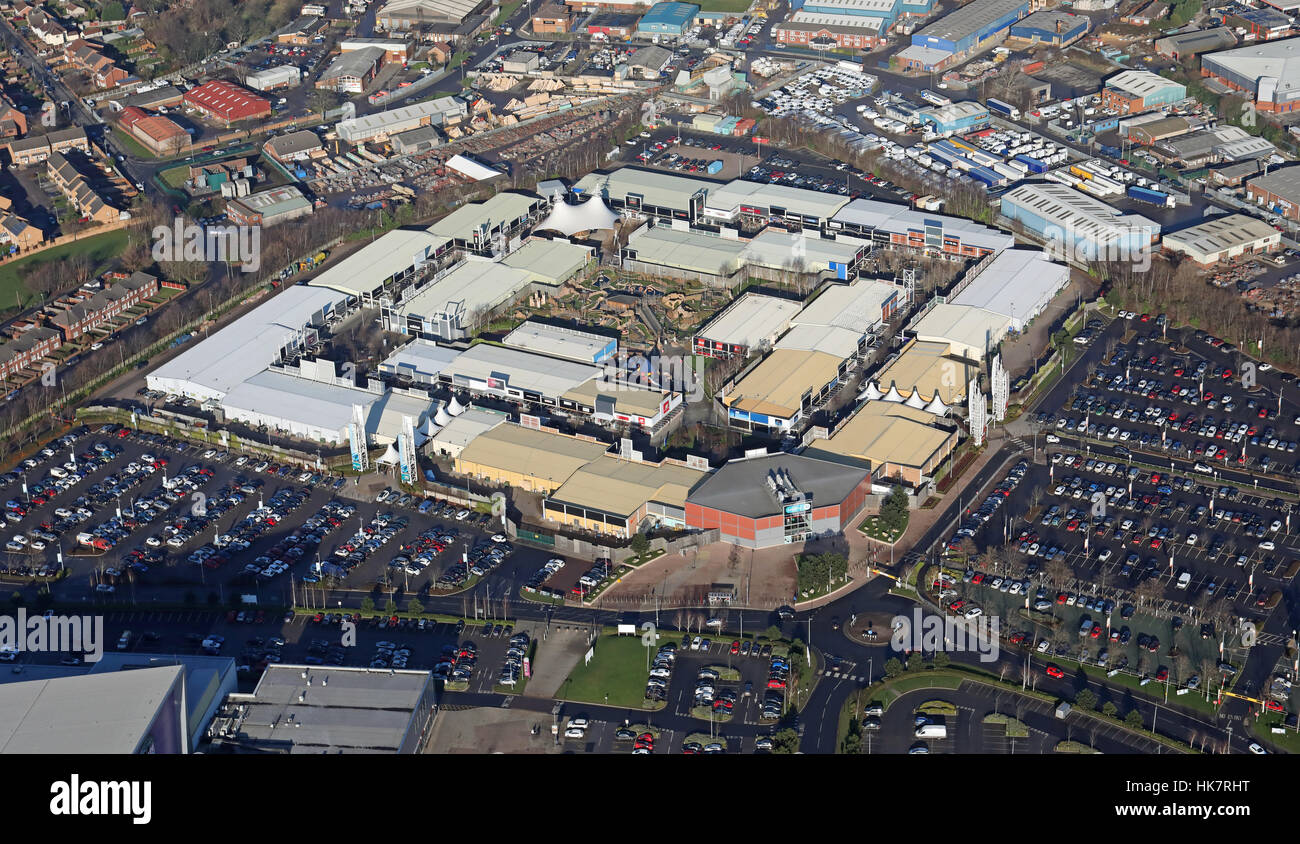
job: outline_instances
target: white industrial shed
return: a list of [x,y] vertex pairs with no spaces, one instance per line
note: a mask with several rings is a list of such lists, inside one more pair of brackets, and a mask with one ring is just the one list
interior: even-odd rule
[[1164,236],[1163,245],[1166,250],[1185,254],[1202,265],[1209,265],[1250,252],[1265,252],[1275,250],[1281,242],[1281,232],[1262,220],[1242,214],[1231,214],[1214,218],[1199,224]]
[[450,239],[434,235],[425,230],[394,229],[360,249],[309,282],[310,287],[327,288],[372,301],[390,280],[400,279],[446,251],[450,244]]
[[294,285],[239,319],[159,367],[145,378],[150,389],[187,396],[202,401],[211,399],[220,400],[231,390],[275,362],[283,350],[303,343],[307,336],[309,326],[321,324],[328,314],[343,307],[347,296],[334,290]]
[[941,342],[949,344],[949,354],[971,360],[982,360],[987,351],[995,347],[1011,328],[1012,322],[1008,316],[977,307],[947,303],[937,303],[910,327],[919,342]]
[[725,238],[661,225],[640,227],[630,236],[627,249],[634,253],[634,260],[647,264],[721,277],[729,276],[741,266],[747,243],[735,239]]
[[850,329],[862,334],[874,331],[897,309],[900,289],[892,285],[873,279],[860,279],[851,284],[831,284],[791,320],[793,325],[833,326]]
[[457,154],[447,161],[446,166],[450,169],[474,181],[480,181],[503,175],[501,171],[483,164],[460,154]]
[[433,401],[409,394],[361,389],[299,376],[288,371],[266,370],[232,390],[223,403],[223,408],[228,419],[240,421],[255,427],[262,425],[296,438],[336,443],[346,441],[353,406],[359,404],[365,409],[366,429],[379,444],[395,441],[401,429],[403,415],[410,415],[418,428],[433,410]]
[[1008,317],[1013,330],[1020,331],[1036,316],[1043,311],[1057,293],[1069,283],[1070,271],[1066,265],[1051,262],[1041,250],[1010,249],[1002,252],[992,259],[975,278],[951,299],[951,303],[981,308]]
[[791,321],[801,309],[800,302],[756,293],[745,293],[697,332],[696,347],[701,353],[728,356],[734,351],[742,354],[761,346],[772,344],[789,326]]

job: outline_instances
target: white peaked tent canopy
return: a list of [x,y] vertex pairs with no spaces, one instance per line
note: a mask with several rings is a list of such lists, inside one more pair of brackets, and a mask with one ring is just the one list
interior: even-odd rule
[[940,399],[939,391],[936,390],[934,397],[924,409],[925,411],[938,416],[945,416],[950,412],[950,408]]
[[440,426],[445,426],[451,422],[451,416],[448,414],[446,406],[440,404],[433,420]]
[[871,400],[881,400],[884,396],[885,393],[881,392],[875,381],[869,381],[864,392],[865,397]]
[[[427,420],[426,426],[423,433],[426,439],[431,439],[440,431],[440,425],[435,424],[434,418],[431,415]],[[441,404],[439,404],[439,410],[441,410]]]
[[572,205],[561,200],[556,203],[547,217],[538,227],[539,230],[551,230],[570,236],[580,232],[614,228],[618,215],[607,206],[601,196],[594,194],[591,198],[579,205]]
[[920,397],[919,390],[914,388],[911,394],[904,403],[907,406],[916,409],[921,410],[925,409],[926,402]]
[[888,402],[901,403],[904,401],[896,386],[891,384],[889,392],[883,396],[883,400]]
[[457,397],[453,394],[451,401],[447,406],[447,412],[451,414],[452,417],[461,415],[466,409],[466,407],[460,404]]
[[399,462],[400,458],[399,454],[393,443],[390,443],[387,448],[384,454],[378,459],[377,463],[386,464],[395,464]]

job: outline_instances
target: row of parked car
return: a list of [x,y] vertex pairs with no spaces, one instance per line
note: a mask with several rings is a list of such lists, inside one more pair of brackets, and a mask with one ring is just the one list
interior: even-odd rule
[[660,647],[650,669],[644,699],[654,702],[661,702],[666,700],[667,690],[677,656],[676,644],[668,643]]
[[964,538],[974,538],[977,531],[984,523],[988,522],[1023,479],[1028,470],[1028,461],[1020,460],[1007,474],[978,508],[965,518],[959,528],[947,543],[948,550],[956,550]]
[[[261,535],[287,517],[305,502],[308,493],[287,486],[277,491],[259,507],[255,508],[226,532],[200,547],[191,556],[191,561],[211,569],[219,568],[239,554],[247,552]],[[283,539],[253,562],[246,565],[245,572],[251,577],[268,579],[288,570],[290,560],[299,558],[310,550],[314,551],[319,541],[312,532],[298,530]],[[197,533],[199,529],[196,523],[190,527]]]
[[512,687],[517,684],[523,668],[523,662],[526,658],[528,648],[531,642],[531,637],[527,632],[522,631],[510,637],[509,644],[498,679],[498,684]]

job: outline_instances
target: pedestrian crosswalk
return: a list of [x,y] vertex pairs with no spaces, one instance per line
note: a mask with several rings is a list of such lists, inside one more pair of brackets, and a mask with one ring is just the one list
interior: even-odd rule
[[1028,443],[1016,436],[1012,435],[1007,437],[1006,442],[1020,453],[1027,453],[1032,450]]
[[841,679],[853,681],[864,681],[868,678],[864,676],[847,674],[847,672],[818,670],[817,676],[823,676],[834,679]]

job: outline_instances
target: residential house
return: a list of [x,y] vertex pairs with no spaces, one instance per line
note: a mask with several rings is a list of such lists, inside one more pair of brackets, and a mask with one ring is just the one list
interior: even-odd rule
[[115,282],[107,288],[56,312],[49,320],[49,324],[60,332],[63,342],[68,342],[107,322],[143,301],[152,297],[158,293],[158,278],[138,271],[131,276]]
[[33,326],[17,334],[12,340],[0,344],[0,378],[8,378],[21,372],[56,351],[62,344],[61,334],[56,330],[42,326]]

